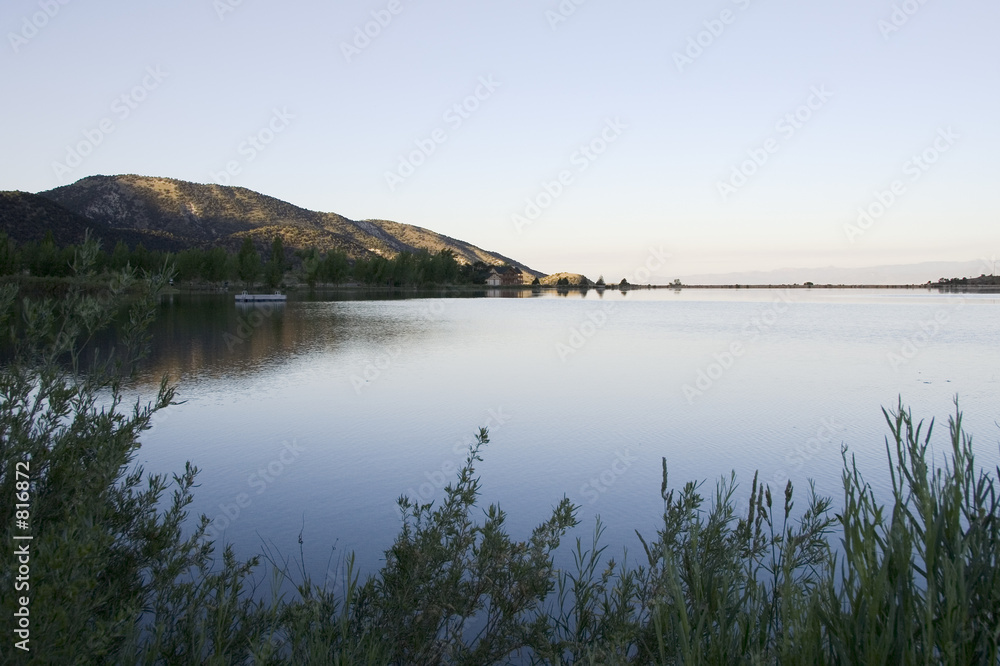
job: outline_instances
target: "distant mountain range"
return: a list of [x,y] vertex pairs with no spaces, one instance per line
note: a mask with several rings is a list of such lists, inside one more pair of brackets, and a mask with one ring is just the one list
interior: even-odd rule
[[41,239],[49,229],[58,244],[77,243],[87,228],[111,247],[120,239],[132,246],[141,241],[148,249],[177,251],[186,248],[220,246],[235,250],[248,235],[262,250],[277,236],[281,236],[286,248],[298,249],[311,246],[323,251],[338,249],[355,259],[377,255],[391,258],[402,252],[452,250],[460,263],[483,262],[488,265],[512,264],[533,278],[546,275],[505,256],[420,227],[384,220],[352,220],[335,213],[315,212],[245,188],[202,184],[167,178],[121,175],[87,177],[71,184],[35,194],[20,192],[0,192],[0,229],[19,242]]
[[818,285],[832,284],[857,285],[922,284],[936,282],[941,278],[976,277],[983,274],[990,275],[994,269],[992,260],[982,259],[962,262],[928,262],[898,265],[886,265],[856,268],[827,267],[813,268],[786,268],[769,271],[756,271],[687,275],[680,278],[684,284],[699,285],[734,285],[802,284],[808,281]]

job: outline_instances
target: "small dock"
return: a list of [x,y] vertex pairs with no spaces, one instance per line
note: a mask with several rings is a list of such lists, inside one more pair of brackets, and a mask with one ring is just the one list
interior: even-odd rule
[[287,296],[278,292],[274,292],[273,294],[251,294],[245,291],[235,295],[235,302],[283,302],[287,300]]

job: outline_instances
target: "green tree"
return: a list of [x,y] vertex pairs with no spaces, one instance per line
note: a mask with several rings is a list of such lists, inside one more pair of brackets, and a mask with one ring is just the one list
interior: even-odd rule
[[180,251],[175,258],[174,263],[178,279],[184,281],[190,281],[205,277],[203,273],[205,266],[205,253],[199,249],[196,248]]
[[4,232],[0,232],[0,275],[8,275],[17,273],[20,269],[20,256],[15,242]]
[[229,260],[231,255],[224,249],[219,247],[208,249],[204,254],[203,272],[202,275],[208,282],[220,282],[225,280],[230,277],[229,268]]
[[263,273],[264,282],[268,289],[276,289],[281,284],[282,278],[282,274],[278,268],[270,261],[264,266]]
[[155,266],[149,252],[140,241],[131,253],[130,258],[130,262],[133,267],[140,271],[149,271]]
[[275,236],[272,243],[270,258],[264,269],[264,277],[267,287],[273,289],[280,285],[284,276],[285,262],[283,243],[281,236]]
[[283,240],[280,235],[276,235],[272,242],[271,248],[270,263],[274,264],[280,272],[284,271],[286,267],[285,251],[283,245]]
[[32,275],[43,276],[53,276],[61,274],[60,267],[60,253],[55,244],[53,235],[51,230],[47,230],[43,239],[40,243],[34,244],[27,253],[29,260],[28,265]]
[[355,261],[352,273],[355,280],[360,283],[365,284],[370,283],[370,274],[372,270],[372,261],[368,258],[360,258]]
[[395,259],[389,261],[390,271],[387,280],[390,285],[400,286],[404,285],[419,284],[422,280],[418,270],[417,260],[414,254],[409,252],[400,252]]
[[119,240],[114,247],[109,263],[109,267],[114,271],[122,271],[129,263],[131,253],[128,247],[123,241]]
[[321,276],[323,264],[318,250],[314,247],[309,247],[299,252],[302,259],[302,273],[305,280],[310,288],[314,287]]
[[468,266],[468,278],[470,283],[475,284],[482,285],[486,283],[487,276],[489,275],[491,267],[481,261],[477,260]]
[[330,283],[339,284],[345,281],[349,273],[350,267],[346,253],[336,250],[331,250],[324,256],[321,272],[324,280]]
[[260,256],[251,238],[246,236],[237,255],[237,273],[238,277],[244,284],[248,288],[252,287],[261,271],[261,263]]

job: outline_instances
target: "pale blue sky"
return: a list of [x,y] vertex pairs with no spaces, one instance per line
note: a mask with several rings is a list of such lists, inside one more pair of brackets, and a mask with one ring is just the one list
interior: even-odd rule
[[[1000,252],[1000,5],[991,0],[774,0],[663,3],[642,0],[563,0],[576,8],[553,28],[560,2],[377,0],[363,2],[6,0],[0,9],[0,82],[6,92],[0,129],[0,189],[43,190],[92,174],[140,173],[209,183],[233,161],[240,171],[229,181],[308,208],[417,224],[504,253],[546,272],[629,275],[648,258],[650,245],[673,255],[660,275],[839,264],[840,267],[975,258]],[[392,190],[384,176],[435,132],[446,140]],[[771,138],[773,155],[724,200],[718,185]],[[518,230],[511,216],[525,213],[527,197],[546,203],[544,185],[565,170],[568,182],[538,218]],[[899,179],[902,194],[860,235],[844,230]],[[377,12],[398,11],[369,44],[348,59],[342,51]],[[113,126],[79,165],[56,172],[68,149]],[[614,139],[593,162],[576,152],[617,119],[619,130],[604,133]],[[821,91],[795,133],[777,123]],[[879,29],[896,7],[913,12],[894,32]],[[684,53],[690,38],[708,44],[679,69],[674,53]],[[480,89],[461,124],[445,112]],[[928,149],[936,162],[922,170],[906,162]],[[249,135],[272,138],[250,161]],[[144,84],[131,108],[115,100]],[[275,121],[274,109],[294,117]]]

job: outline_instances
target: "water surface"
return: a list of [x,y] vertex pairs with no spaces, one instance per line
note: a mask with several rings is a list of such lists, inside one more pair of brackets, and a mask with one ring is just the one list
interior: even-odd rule
[[376,568],[401,523],[395,501],[402,492],[426,500],[440,498],[478,428],[489,426],[491,440],[480,466],[484,502],[497,502],[508,512],[510,532],[525,539],[564,494],[581,505],[582,524],[572,535],[588,539],[597,514],[605,521],[612,550],[638,547],[633,530],[651,533],[661,513],[660,458],[666,456],[674,488],[693,478],[715,480],[735,469],[746,493],[755,469],[774,486],[790,478],[802,492],[811,477],[820,492],[840,498],[841,445],[848,445],[879,491],[886,487],[883,406],[894,407],[900,397],[921,417],[938,419],[936,451],[944,453],[946,422],[958,394],[982,464],[996,465],[1000,435],[1000,300],[995,295],[943,294],[924,290],[701,290],[520,294],[520,298],[399,297],[357,301],[358,294],[315,296],[269,307],[235,306],[230,295],[182,295],[165,298],[156,326],[153,355],[144,372],[149,393],[156,377],[167,372],[179,385],[181,404],[162,412],[138,455],[149,471],[178,471],[190,459],[202,469],[193,511],[215,518],[213,529],[245,556],[259,552],[263,540],[294,556],[302,531],[307,568],[322,577],[335,542],[339,553],[355,550],[364,569]]

